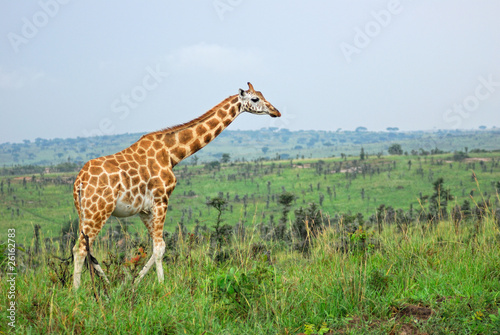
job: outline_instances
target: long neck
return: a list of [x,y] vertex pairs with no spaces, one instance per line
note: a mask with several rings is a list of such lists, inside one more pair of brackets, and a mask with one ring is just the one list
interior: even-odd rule
[[201,116],[187,123],[160,131],[152,134],[163,136],[163,140],[170,153],[171,162],[173,166],[201,149],[205,146],[221,133],[240,113],[241,105],[237,95],[229,97]]

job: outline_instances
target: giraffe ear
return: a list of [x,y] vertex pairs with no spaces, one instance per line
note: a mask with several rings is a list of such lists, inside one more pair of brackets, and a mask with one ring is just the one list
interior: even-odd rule
[[243,89],[241,89],[240,87],[239,92],[240,97],[244,97],[246,93]]

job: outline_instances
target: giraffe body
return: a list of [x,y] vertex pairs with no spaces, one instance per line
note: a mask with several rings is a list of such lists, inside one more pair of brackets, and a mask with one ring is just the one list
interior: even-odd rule
[[[153,242],[153,254],[139,274],[138,281],[140,281],[155,262],[159,282],[164,280],[162,261],[165,248],[163,237],[163,229],[169,198],[176,185],[176,179],[172,168],[181,161],[207,145],[241,113],[264,114],[274,117],[282,116],[249,82],[249,90],[240,90],[239,94],[229,97],[201,116],[187,123],[144,135],[136,142],[129,147],[115,154],[93,159],[86,163],[76,178],[73,191],[74,203],[79,215],[79,239],[73,248],[74,260],[74,289],[79,287],[83,263],[87,253],[86,243],[83,234],[88,235],[90,246],[110,216],[127,217],[138,214],[148,230]],[[107,280],[103,271],[98,264],[93,264],[94,268]]]

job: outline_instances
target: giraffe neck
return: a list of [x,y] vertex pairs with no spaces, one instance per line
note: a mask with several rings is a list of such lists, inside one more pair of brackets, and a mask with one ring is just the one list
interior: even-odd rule
[[156,139],[161,139],[164,143],[170,154],[171,165],[174,166],[184,159],[188,157],[201,149],[205,146],[221,133],[241,112],[241,103],[239,102],[238,95],[234,95],[227,98],[201,116],[187,123],[150,134],[148,135],[154,135]]

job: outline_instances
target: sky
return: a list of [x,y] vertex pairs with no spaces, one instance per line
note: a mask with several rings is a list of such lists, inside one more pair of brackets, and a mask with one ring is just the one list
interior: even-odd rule
[[401,130],[476,129],[480,126],[500,127],[500,0],[384,0],[311,0],[251,0],[134,1],[126,0],[90,1],[64,0],[15,1],[0,0],[0,143],[47,138],[67,138],[153,131],[185,122],[197,117],[251,82],[283,115],[278,119],[244,113],[228,127],[234,130],[246,130],[273,127],[295,130],[353,130],[360,126],[376,132],[396,126]]

